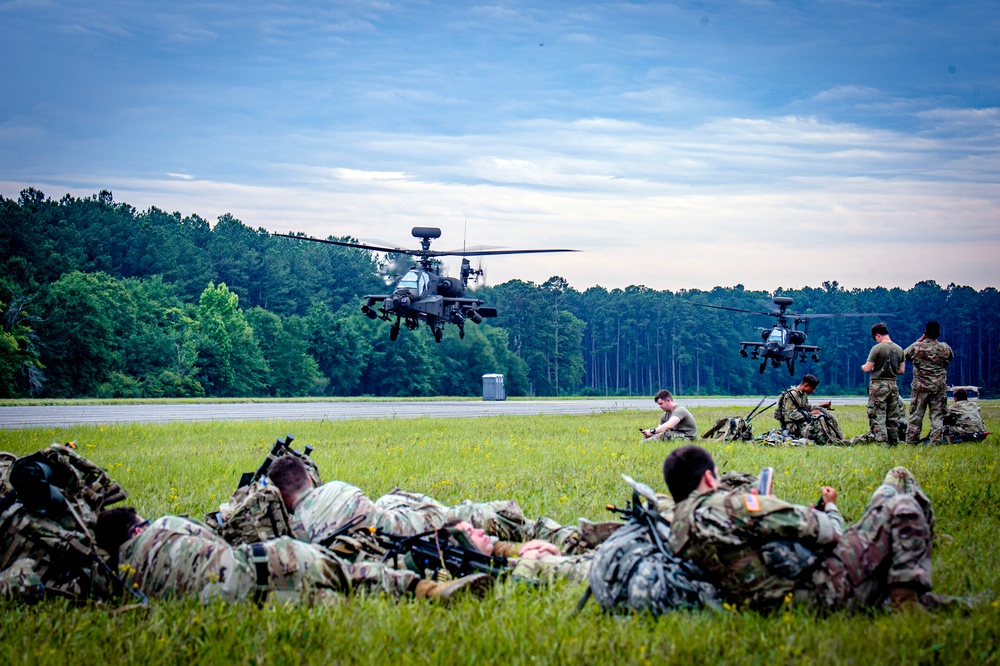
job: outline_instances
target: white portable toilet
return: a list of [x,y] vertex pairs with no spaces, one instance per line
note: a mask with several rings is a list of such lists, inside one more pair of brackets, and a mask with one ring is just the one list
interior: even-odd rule
[[482,376],[483,382],[483,400],[486,401],[490,400],[501,401],[507,400],[504,388],[504,375],[500,374],[485,374]]

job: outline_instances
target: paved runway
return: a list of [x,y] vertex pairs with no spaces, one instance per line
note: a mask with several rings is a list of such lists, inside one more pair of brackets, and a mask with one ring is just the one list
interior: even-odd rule
[[[81,424],[150,423],[197,421],[271,420],[338,420],[368,418],[411,418],[424,417],[447,418],[467,418],[506,415],[538,415],[583,414],[630,410],[640,410],[658,414],[656,404],[649,398],[618,398],[613,399],[563,400],[455,401],[346,401],[172,404],[74,405],[0,407],[0,428],[11,429],[34,427],[62,427]],[[677,403],[690,407],[725,406],[753,407],[760,399],[748,398],[682,398]],[[834,404],[865,404],[864,397],[834,398]],[[813,402],[822,402],[826,398],[817,398]]]

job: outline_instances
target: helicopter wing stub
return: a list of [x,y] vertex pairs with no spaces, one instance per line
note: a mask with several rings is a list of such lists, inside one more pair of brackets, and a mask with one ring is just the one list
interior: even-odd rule
[[471,307],[480,305],[484,302],[479,299],[460,297],[445,297],[444,299],[445,303],[462,305]]

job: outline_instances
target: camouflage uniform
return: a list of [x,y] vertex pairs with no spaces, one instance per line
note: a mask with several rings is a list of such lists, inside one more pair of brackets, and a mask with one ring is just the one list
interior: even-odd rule
[[945,412],[947,405],[947,367],[954,357],[953,350],[945,343],[932,338],[912,343],[904,352],[904,358],[913,364],[913,377],[908,420],[907,443],[917,443],[920,439],[924,410],[929,411],[931,428],[929,437],[932,443],[941,443]]
[[725,600],[761,610],[773,609],[789,599],[826,609],[845,608],[852,609],[884,603],[891,585],[907,585],[925,593],[931,586],[931,540],[934,516],[930,503],[909,471],[901,467],[892,469],[874,493],[860,521],[846,530],[839,509],[828,504],[823,512],[770,497],[720,489],[692,495],[677,505],[670,542],[676,555],[690,559],[700,566]]
[[903,413],[902,405],[896,380],[899,365],[903,360],[903,349],[891,341],[884,341],[873,346],[867,360],[875,364],[868,389],[868,415],[870,423],[870,429],[876,442],[894,445],[898,444],[898,423]]
[[565,580],[572,583],[581,583],[587,580],[593,559],[591,554],[583,555],[563,556],[545,555],[537,559],[529,559],[519,558],[515,560],[511,574],[515,579],[542,584],[550,584],[558,580]]
[[376,563],[347,564],[325,549],[287,537],[282,537],[262,543],[232,546],[205,524],[188,518],[164,515],[119,548],[119,569],[125,581],[155,598],[197,596],[204,604],[212,601],[241,602],[250,599],[260,600],[268,594],[279,600],[329,601],[354,589],[379,590],[396,597],[403,596],[419,577],[408,571],[394,571]]
[[671,418],[676,415],[681,419],[672,429],[660,432],[647,439],[647,441],[680,440],[694,440],[697,436],[697,427],[693,414],[686,408],[681,406],[675,405],[673,410],[669,411],[664,411],[659,421],[659,425],[663,425]]
[[[819,445],[845,443],[845,438],[835,417],[823,408],[815,408],[810,405],[808,395],[795,386],[788,389],[780,395],[773,417],[781,423],[781,428],[787,432],[791,438],[805,438]],[[813,409],[819,409],[820,414],[815,416],[811,413]]]
[[374,526],[394,535],[411,536],[439,528],[450,519],[462,520],[482,529],[491,536],[506,541],[524,541],[542,539],[557,545],[562,552],[569,554],[582,550],[580,531],[576,526],[564,526],[544,517],[531,522],[526,519],[518,503],[513,500],[478,503],[467,500],[456,506],[448,507],[426,495],[397,489],[372,503],[358,488],[339,481],[333,481],[307,491],[300,496],[293,510],[292,523],[293,536],[315,544],[324,541],[357,516],[362,516],[360,526]]
[[967,400],[963,400],[947,405],[947,413],[944,419],[946,424],[945,431],[948,436],[976,434],[985,431],[985,425],[982,418],[979,405],[975,402]]

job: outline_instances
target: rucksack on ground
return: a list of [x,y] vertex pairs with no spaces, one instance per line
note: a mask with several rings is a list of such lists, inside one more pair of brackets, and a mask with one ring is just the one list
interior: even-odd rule
[[0,453],[0,586],[5,594],[33,601],[46,596],[66,597],[75,600],[108,598],[114,594],[115,575],[106,564],[106,555],[97,549],[94,531],[98,511],[126,497],[119,484],[111,479],[104,469],[75,452],[73,444],[54,444],[31,455],[18,457],[8,453]]
[[605,612],[647,611],[656,616],[673,609],[710,607],[720,607],[715,587],[703,579],[703,573],[691,562],[675,556],[669,548],[670,527],[660,514],[659,502],[651,488],[622,475],[633,491],[632,513],[627,522],[597,548],[589,574],[590,591]]
[[266,478],[238,489],[228,502],[221,505],[218,511],[207,514],[204,520],[230,544],[237,545],[260,542],[286,535],[292,535],[291,520],[277,487]]

